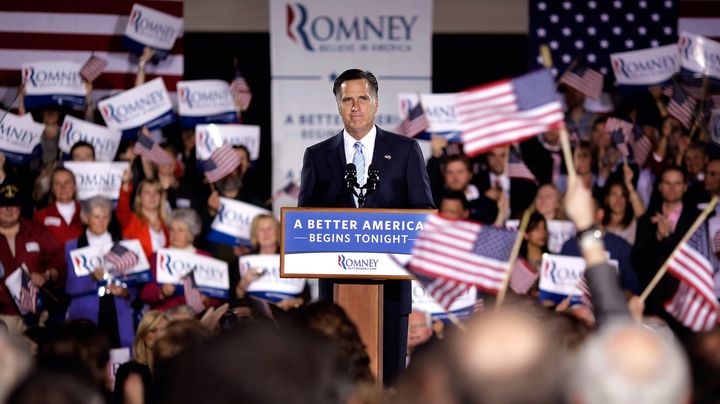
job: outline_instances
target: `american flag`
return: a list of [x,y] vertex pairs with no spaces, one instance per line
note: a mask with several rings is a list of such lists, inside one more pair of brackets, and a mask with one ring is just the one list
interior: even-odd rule
[[633,154],[633,159],[638,165],[642,167],[650,156],[653,150],[653,146],[651,141],[645,134],[639,125],[634,125],[633,127],[632,134],[627,137],[627,142]]
[[203,311],[205,307],[202,301],[202,297],[200,291],[197,286],[196,282],[192,271],[183,277],[184,297],[187,305],[191,307],[195,313],[199,313]]
[[426,131],[429,127],[430,123],[422,107],[421,103],[419,103],[409,111],[408,114],[394,130],[396,133],[410,137],[413,137]]
[[83,79],[89,83],[91,83],[101,75],[102,71],[108,66],[108,60],[92,55],[85,63],[80,70],[80,74]]
[[140,134],[137,139],[134,149],[135,155],[144,156],[159,166],[173,164],[175,161],[170,154],[166,151],[157,143],[148,137],[142,134]]
[[234,171],[240,164],[240,157],[228,143],[224,143],[222,146],[212,151],[210,158],[202,163],[206,178],[211,183],[215,183]]
[[[137,70],[137,59],[131,58],[122,41],[131,9],[136,0],[99,1],[89,0],[79,0],[68,2],[40,1],[6,1],[0,7],[0,24],[3,28],[0,34],[0,100],[7,105],[13,98],[21,81],[20,67],[23,63],[55,60],[82,63],[92,54],[108,61],[106,70],[93,84],[93,97],[97,100],[115,90],[125,90],[133,87]],[[158,76],[163,77],[169,91],[174,92],[178,81],[182,79],[184,62],[182,32],[168,58],[160,64],[147,66],[148,81]],[[142,4],[162,12],[183,18],[183,1],[143,0]]]
[[720,253],[720,231],[717,231],[713,237],[712,243],[713,249],[712,251],[716,254]]
[[517,179],[530,181],[538,185],[538,181],[537,179],[524,162],[517,154],[511,150],[509,155],[508,164],[508,177],[512,179]]
[[508,269],[510,255],[517,233],[516,231],[490,226],[485,226],[474,222],[446,219],[436,215],[429,215],[412,249],[412,255],[407,267],[415,275],[435,278],[441,280],[435,288],[441,288],[448,294],[459,296],[467,287],[474,285],[487,292],[498,292]]
[[239,105],[242,112],[246,111],[251,103],[252,97],[252,93],[250,88],[247,82],[238,69],[236,69],[235,76],[230,85],[230,90],[233,95],[235,102]]
[[604,81],[604,75],[592,69],[591,69],[578,64],[572,66],[565,71],[559,80],[559,82],[575,89],[586,96],[596,100],[599,99],[602,92]]
[[292,198],[297,199],[299,198],[300,189],[298,185],[293,181],[289,181],[286,185],[275,193],[272,198],[273,202],[284,195],[286,195]]
[[679,84],[673,82],[673,85],[664,89],[664,94],[669,97],[667,105],[667,110],[670,115],[675,118],[686,128],[691,128],[693,121],[693,116],[697,103],[697,101],[686,94]]
[[627,139],[631,136],[633,128],[633,124],[629,122],[616,118],[611,117],[607,119],[605,129],[610,135],[612,142],[625,158],[629,157],[629,150],[627,142]]
[[[605,75],[612,71],[609,54],[677,43],[678,0],[652,1],[648,0],[630,1],[626,0],[600,1],[565,1],[531,0],[529,4],[529,13],[530,67],[542,66],[542,60],[539,49],[541,45],[547,45],[550,49],[554,68],[553,74],[564,71],[573,61],[596,70]],[[695,3],[713,3],[699,1]]]
[[22,266],[18,270],[22,271],[21,276],[21,284],[19,304],[21,311],[27,312],[35,314],[37,311],[38,288],[31,282],[31,277],[26,267]]
[[138,256],[132,251],[128,249],[119,243],[115,243],[109,251],[104,255],[104,261],[113,267],[123,276],[138,263]]
[[514,264],[510,280],[509,286],[515,293],[522,294],[526,294],[535,283],[539,277],[539,274],[531,268],[525,259],[521,258],[517,258]]
[[668,259],[668,272],[679,279],[681,283],[673,298],[665,304],[665,310],[680,322],[694,331],[707,331],[713,328],[717,322],[717,312],[720,307],[715,291],[713,279],[713,268],[711,256],[712,251],[709,240],[707,222],[701,224],[687,241],[680,244]]
[[458,94],[455,102],[455,106],[465,153],[471,157],[484,152],[491,148],[523,140],[549,130],[562,127],[564,118],[563,109],[555,89],[555,85],[548,70],[540,70],[509,80],[503,80],[468,90]]

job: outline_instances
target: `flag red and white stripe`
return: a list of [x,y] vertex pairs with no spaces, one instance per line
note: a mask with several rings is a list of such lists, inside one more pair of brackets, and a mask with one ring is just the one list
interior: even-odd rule
[[507,173],[509,178],[514,179],[526,180],[538,184],[538,180],[532,172],[518,155],[512,151],[510,153],[508,163]]
[[132,251],[116,242],[104,257],[105,262],[109,264],[117,270],[123,276],[138,263],[138,256]]
[[240,164],[240,157],[228,143],[224,143],[222,146],[212,151],[209,159],[203,162],[203,166],[207,180],[211,183],[217,182],[235,170]]
[[193,273],[191,271],[183,278],[184,296],[186,303],[196,314],[202,312],[205,308],[205,307],[202,301],[202,296],[195,282]]
[[[23,63],[54,60],[73,61],[82,64],[93,54],[106,60],[108,64],[102,75],[94,82],[94,99],[98,99],[114,90],[125,90],[133,87],[137,70],[137,59],[131,57],[121,43],[134,0],[99,1],[81,0],[65,2],[40,0],[36,1],[3,1],[0,13],[0,100],[10,103],[21,81],[20,67]],[[184,62],[182,32],[167,59],[157,65],[149,64],[146,69],[148,81],[158,76],[163,77],[169,92],[174,92],[178,81],[182,79]],[[177,17],[183,17],[183,2],[179,0],[143,0],[141,4]]]
[[509,256],[518,232],[491,226],[485,226],[474,222],[448,219],[435,215],[429,215],[412,248],[412,256],[406,268],[418,275],[454,282],[447,284],[446,289],[455,288],[453,294],[460,295],[468,285],[474,285],[482,290],[494,293],[500,289],[509,264]]
[[680,285],[673,298],[665,304],[665,309],[680,322],[694,331],[707,331],[713,328],[717,323],[717,313],[720,308],[716,294],[713,277],[713,266],[710,258],[711,250],[708,233],[707,223],[703,223],[687,241],[680,244],[668,259],[668,272],[680,280]]
[[243,76],[237,71],[236,76],[233,80],[230,85],[230,90],[233,95],[235,101],[243,112],[247,110],[251,102],[252,98],[252,93],[250,88],[247,82]]
[[674,84],[674,85],[663,90],[664,94],[669,97],[667,105],[667,110],[668,114],[677,119],[684,127],[689,129],[692,125],[694,112],[697,104],[697,101],[688,95],[678,84]]
[[471,157],[484,152],[491,148],[523,140],[550,130],[562,127],[564,119],[563,109],[555,89],[555,84],[548,70],[541,70],[509,80],[503,80],[469,90],[458,94],[455,103],[456,112],[461,131],[465,154]]
[[83,79],[90,83],[97,79],[103,71],[107,67],[108,63],[107,60],[93,55],[87,60],[80,70],[80,74]]
[[510,279],[510,287],[515,293],[522,294],[526,294],[539,278],[539,274],[531,268],[525,259],[521,258],[517,258],[514,264]]
[[141,133],[138,137],[134,147],[134,152],[136,155],[143,156],[159,166],[173,164],[175,161],[172,156],[157,143],[148,137],[142,134]]
[[599,72],[592,69],[581,66],[576,66],[573,68],[565,71],[559,80],[559,82],[575,89],[590,98],[597,100],[601,96],[604,80],[604,76]]
[[21,311],[36,314],[37,308],[38,288],[32,283],[30,275],[27,269],[24,265],[17,270],[22,271],[21,278],[21,284],[19,304]]
[[409,137],[413,137],[426,131],[429,127],[430,123],[422,107],[421,103],[418,103],[415,107],[411,108],[407,115],[395,129],[394,132]]

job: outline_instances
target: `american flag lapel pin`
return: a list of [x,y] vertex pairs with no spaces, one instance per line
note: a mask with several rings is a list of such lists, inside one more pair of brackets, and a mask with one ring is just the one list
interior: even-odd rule
[[388,160],[391,160],[392,156],[388,154],[386,154],[385,156],[384,154],[384,158]]

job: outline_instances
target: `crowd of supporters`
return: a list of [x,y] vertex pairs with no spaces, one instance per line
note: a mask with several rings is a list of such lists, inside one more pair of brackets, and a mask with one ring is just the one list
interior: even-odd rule
[[[622,98],[613,112],[601,114],[585,111],[582,94],[566,87],[566,124],[573,140],[577,184],[569,179],[558,132],[545,133],[519,144],[498,147],[472,159],[463,154],[461,146],[434,135],[427,168],[436,205],[443,216],[501,226],[533,207],[519,259],[536,274],[550,243],[549,221],[572,220],[578,229],[592,223],[604,231],[604,250],[618,263],[617,278],[599,261],[593,261],[575,238],[567,239],[558,253],[585,257],[591,271],[604,280],[589,279],[593,306],[539,301],[537,282],[521,294],[511,294],[502,311],[477,313],[462,331],[416,310],[410,317],[407,372],[392,389],[379,389],[357,329],[338,305],[312,302],[310,292],[272,304],[250,298],[246,288],[261,274],[251,270],[241,278],[237,258],[247,254],[278,254],[280,225],[274,216],[260,215],[252,222],[252,248],[208,242],[205,237],[224,197],[270,209],[271,202],[260,189],[247,148],[234,148],[242,163],[233,173],[209,185],[196,165],[194,130],[168,127],[161,133],[143,133],[158,140],[171,160],[162,166],[134,153],[134,139],[121,143],[115,160],[130,162],[116,204],[99,196],[78,202],[74,174],[62,165],[63,160],[94,161],[93,145],[78,141],[68,157],[59,153],[57,142],[64,117],[71,113],[102,124],[89,99],[87,112],[75,112],[53,106],[25,112],[21,98],[18,114],[29,114],[44,126],[41,157],[25,165],[12,164],[0,153],[0,260],[3,269],[0,290],[0,400],[15,403],[44,402],[244,402],[261,403],[418,402],[536,403],[581,402],[713,402],[720,399],[720,332],[693,333],[662,306],[675,292],[679,283],[666,275],[642,306],[637,299],[712,197],[720,195],[720,151],[701,124],[687,129],[667,113],[667,98],[659,91]],[[203,295],[192,302],[173,285],[150,282],[134,286],[109,284],[99,292],[102,268],[85,277],[73,272],[69,251],[86,246],[109,246],[122,239],[138,239],[155,275],[156,250],[170,248],[225,260],[230,267],[230,297],[226,301]],[[631,121],[652,144],[648,159],[624,152],[605,127],[609,116]],[[40,301],[21,308],[5,288],[6,277],[24,264]],[[117,369],[110,368],[110,349],[131,348],[132,358]],[[510,172],[511,160],[528,168],[524,175]],[[144,81],[143,66],[152,53],[143,56],[136,86]],[[632,326],[631,312],[644,327]],[[492,296],[485,296],[483,307],[492,305]]]

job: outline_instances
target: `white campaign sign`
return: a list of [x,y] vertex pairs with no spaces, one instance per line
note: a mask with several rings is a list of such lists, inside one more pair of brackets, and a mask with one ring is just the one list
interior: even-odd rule
[[79,63],[67,61],[45,61],[41,62],[26,63],[22,64],[22,76],[25,90],[27,95],[31,96],[36,95],[43,95],[60,94],[85,96],[85,90],[84,83],[79,73],[81,66]]
[[619,85],[634,85],[638,86],[659,84],[668,80],[676,73],[680,70],[680,60],[676,44],[674,44],[652,48],[611,54],[611,63],[616,80]]
[[180,81],[177,83],[178,95],[178,111],[180,116],[210,116],[230,112],[234,112],[236,108],[233,101],[233,97],[228,83],[221,80],[194,80],[190,81]]
[[226,142],[233,146],[243,145],[249,150],[251,160],[257,160],[259,156],[260,146],[260,127],[255,125],[227,124],[202,124],[196,126],[196,153],[198,160],[205,160],[209,159],[211,152]]
[[260,208],[254,205],[223,197],[220,197],[220,206],[211,226],[211,232],[216,232],[237,239],[250,240],[250,227],[253,219],[257,216],[263,214],[270,214],[271,212],[265,209]]
[[0,150],[23,155],[29,155],[40,142],[43,131],[45,127],[44,125],[27,118],[30,114],[23,116],[19,116],[12,113],[8,112],[0,124]]
[[[244,277],[251,268],[260,270],[264,273],[261,277],[249,284],[247,292],[260,294],[260,297],[266,297],[274,301],[280,300],[285,297],[301,295],[305,286],[306,280],[302,278],[280,278],[280,256],[277,254],[269,254],[265,255],[246,255],[239,258],[240,277]],[[272,297],[277,297],[277,299],[272,299]]]
[[65,153],[69,154],[73,145],[80,141],[84,141],[93,145],[96,161],[113,161],[115,157],[121,138],[121,133],[115,130],[76,118],[68,114],[64,119],[59,138],[59,149]]
[[67,162],[63,165],[75,174],[77,194],[78,199],[82,201],[97,195],[114,200],[118,199],[124,171],[129,168],[129,162]]
[[[454,105],[456,94],[448,93],[443,94],[420,94],[419,98],[422,104],[422,107],[430,123],[430,127],[428,131],[433,133],[460,132],[460,126],[457,120]],[[416,106],[418,102],[418,93],[398,93],[399,106],[402,116],[406,116],[409,110]]]
[[108,127],[116,130],[129,129],[139,127],[161,116],[172,112],[173,106],[162,78],[158,77],[144,84],[98,102],[98,107]]
[[[77,276],[88,276],[98,267],[104,268],[105,263],[104,256],[110,249],[113,245],[107,245],[105,249],[97,246],[87,246],[70,251],[71,264]],[[134,267],[129,270],[127,274],[131,275],[149,270],[150,266],[148,260],[140,243],[136,238],[131,240],[121,240],[119,243],[134,253],[138,258],[138,262]]]
[[705,37],[684,31],[681,31],[679,37],[680,60],[683,68],[700,75],[707,75],[720,80],[720,43]]
[[134,4],[125,31],[125,36],[137,42],[157,49],[166,50],[171,50],[178,35],[182,30],[183,21],[182,18],[178,18],[139,4]]
[[[541,264],[539,286],[540,291],[565,296],[582,296],[582,291],[577,287],[579,282],[582,278],[586,266],[584,259],[580,257],[549,254],[544,254]],[[607,260],[617,271],[619,264],[617,260]]]
[[198,286],[202,286],[219,289],[227,290],[229,287],[229,279],[228,266],[226,262],[194,253],[170,248],[158,249],[156,256],[156,278],[158,283],[165,284],[172,284],[181,285],[183,276],[194,270],[194,277]]
[[[434,316],[438,316],[448,312],[441,306],[435,300],[427,291],[419,281],[411,280],[412,296],[412,306],[413,310],[421,311]],[[449,309],[450,312],[454,312],[468,309],[473,310],[477,299],[477,291],[475,287],[471,287],[462,295],[457,298],[452,304]]]

